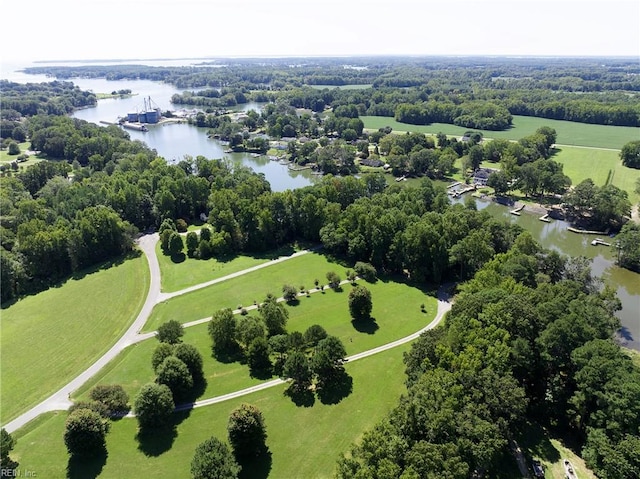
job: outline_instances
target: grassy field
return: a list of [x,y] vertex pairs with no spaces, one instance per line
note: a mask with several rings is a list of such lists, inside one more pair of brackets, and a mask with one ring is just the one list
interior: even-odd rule
[[316,278],[322,283],[327,284],[325,275],[328,271],[335,270],[343,279],[345,268],[330,262],[323,254],[311,253],[260,270],[247,276],[243,276],[230,280],[177,297],[159,304],[155,307],[143,330],[148,331],[156,330],[159,325],[171,319],[184,323],[212,315],[214,311],[228,307],[234,309],[241,305],[251,305],[255,301],[262,301],[268,293],[281,296],[282,285],[286,283],[293,285],[297,288],[304,286],[308,288],[313,287],[313,283]]
[[565,475],[563,461],[567,458],[573,465],[578,478],[583,479],[597,479],[595,475],[587,468],[581,457],[579,457],[574,449],[562,439],[534,424],[530,424],[527,428],[526,432],[522,438],[518,439],[518,443],[527,459],[527,465],[531,467],[531,459],[535,458],[541,461],[547,479],[565,479]]
[[[337,336],[343,343],[349,355],[367,350],[406,336],[418,330],[433,320],[437,309],[436,299],[425,295],[422,291],[405,284],[379,281],[375,284],[365,284],[372,294],[374,306],[372,314],[379,329],[359,330],[352,325],[348,311],[347,296],[351,285],[345,285],[342,293],[330,291],[301,298],[297,306],[289,307],[290,316],[287,327],[288,331],[304,331],[313,324],[320,324],[332,335]],[[126,349],[100,373],[86,384],[74,395],[74,399],[88,399],[87,392],[97,384],[121,384],[132,399],[143,384],[155,380],[151,365],[151,356],[158,344],[155,339],[150,339]],[[185,329],[184,341],[197,347],[204,359],[204,370],[207,386],[201,397],[206,398],[228,393],[254,385],[261,381],[250,378],[247,366],[237,363],[223,364],[213,358],[211,352],[211,340],[207,331],[207,323]],[[421,313],[420,306],[423,302],[428,313]],[[399,316],[395,314],[402,307],[405,313]]]
[[160,247],[160,241],[156,246],[156,250],[161,272],[161,287],[162,291],[169,292],[177,291],[193,285],[208,281],[269,261],[272,258],[262,257],[238,256],[227,261],[216,260],[215,258],[207,260],[198,260],[186,257],[181,258],[181,260],[176,262],[168,255],[164,255]]
[[[503,131],[480,130],[486,138],[502,138],[512,140],[516,140],[534,133],[537,128],[548,126],[556,130],[558,144],[615,149],[619,150],[628,142],[637,140],[640,136],[640,128],[588,124],[523,116],[513,116],[513,128]],[[397,122],[392,117],[361,116],[366,129],[376,130],[386,126],[392,127],[394,131],[415,131],[434,135],[440,132],[453,136],[462,136],[464,132],[471,129],[448,124],[436,123],[428,125],[411,125]]]
[[[0,152],[0,164],[9,163],[15,160],[19,155],[9,155],[7,149],[2,149]],[[23,169],[42,160],[36,155],[32,155],[25,162],[19,163],[19,168]],[[30,148],[30,142],[19,143],[19,147],[22,154]]]
[[563,146],[556,148],[556,153],[550,158],[563,164],[563,172],[571,178],[573,186],[590,177],[597,186],[604,186],[611,171],[610,183],[619,188],[628,192],[632,205],[640,200],[640,196],[635,193],[635,184],[640,175],[640,170],[630,168],[623,166],[618,153],[614,151]]
[[[253,464],[254,470],[244,477],[275,478],[327,478],[332,476],[337,459],[344,452],[391,409],[404,389],[402,354],[409,346],[404,346],[346,365],[347,371],[353,380],[353,389],[351,394],[336,405],[326,405],[317,400],[311,407],[296,407],[292,401],[283,395],[285,386],[279,386],[240,398],[195,410],[179,418],[174,435],[156,437],[154,442],[141,443],[136,440],[137,424],[134,419],[124,419],[113,423],[107,438],[108,455],[106,462],[90,465],[85,469],[73,470],[77,477],[95,477],[99,471],[101,478],[148,477],[151,470],[154,478],[169,478],[187,476],[194,451],[197,445],[213,435],[226,441],[226,426],[229,413],[243,402],[255,404],[263,413],[267,427],[270,461]],[[20,463],[20,469],[34,471],[38,477],[56,478],[67,476],[68,456],[62,440],[66,413],[55,413],[43,417],[13,435],[19,440],[11,456]]]
[[70,279],[58,287],[53,287],[36,295],[27,297],[2,310],[1,333],[1,383],[2,422],[7,422],[33,406],[69,381],[105,352],[124,332],[140,309],[146,296],[149,280],[147,264],[142,255],[102,270],[88,272],[80,279]]

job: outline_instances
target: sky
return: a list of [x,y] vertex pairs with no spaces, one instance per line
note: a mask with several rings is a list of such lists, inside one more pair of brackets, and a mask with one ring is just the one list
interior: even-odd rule
[[2,48],[0,58],[2,62],[49,60],[192,58],[238,56],[338,56],[390,54],[394,55],[631,56],[640,58],[640,0],[486,0],[113,0],[21,0],[3,2]]

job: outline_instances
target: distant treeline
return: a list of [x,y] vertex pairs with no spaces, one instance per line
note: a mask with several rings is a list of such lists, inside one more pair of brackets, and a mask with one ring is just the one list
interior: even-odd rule
[[[399,106],[407,104],[432,112],[431,103],[445,104],[441,108],[446,114],[408,115],[413,122],[443,121],[473,128],[502,129],[510,126],[508,115],[524,115],[588,123],[627,126],[640,126],[640,67],[633,59],[533,59],[484,58],[452,59],[438,57],[430,58],[375,57],[347,59],[231,59],[195,67],[157,67],[129,65],[27,68],[28,73],[46,73],[60,78],[87,77],[102,77],[113,80],[128,79],[145,79],[170,83],[181,89],[203,88],[227,90],[217,95],[211,89],[204,92],[187,92],[174,98],[174,102],[209,107],[230,106],[245,101],[273,101],[278,98],[290,99],[305,97],[304,106],[317,111],[327,106],[335,107],[345,102],[358,105],[360,114],[403,117],[408,116]],[[332,88],[321,92],[310,87],[314,85],[340,86],[349,84],[372,85],[370,89],[340,91]],[[494,110],[495,116],[478,115],[478,111]]]

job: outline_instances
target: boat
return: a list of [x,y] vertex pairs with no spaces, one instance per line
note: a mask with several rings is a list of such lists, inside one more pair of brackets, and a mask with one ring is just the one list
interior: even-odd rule
[[128,129],[145,132],[149,131],[145,124],[136,123],[124,122],[121,124],[123,128]]

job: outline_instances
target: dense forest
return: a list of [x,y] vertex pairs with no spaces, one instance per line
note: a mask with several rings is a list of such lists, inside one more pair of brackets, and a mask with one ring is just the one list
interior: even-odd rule
[[540,424],[565,436],[574,435],[588,465],[601,479],[638,478],[640,473],[640,403],[640,370],[610,337],[619,325],[614,313],[620,304],[611,290],[599,288],[584,259],[567,259],[540,248],[527,233],[522,233],[506,253],[497,254],[477,271],[473,279],[463,284],[444,326],[424,333],[405,355],[407,392],[387,417],[365,435],[339,463],[337,478],[461,478],[490,476],[504,469],[511,440],[528,436],[532,424]]
[[[233,105],[247,101],[272,101],[275,92],[295,97],[308,97],[305,103],[317,111],[325,105],[333,108],[345,103],[356,105],[360,115],[394,116],[400,121],[421,124],[436,122],[454,123],[465,127],[500,130],[510,127],[512,114],[588,123],[633,126],[640,126],[640,106],[638,100],[640,89],[640,69],[635,59],[557,59],[511,58],[378,57],[374,58],[332,59],[227,59],[186,67],[154,67],[138,65],[29,67],[26,72],[47,74],[63,79],[78,77],[103,77],[109,79],[144,79],[167,82],[185,90],[198,88],[204,91],[188,91],[174,98],[174,102],[213,108]],[[355,91],[341,91],[334,87],[352,84],[368,87]]]

